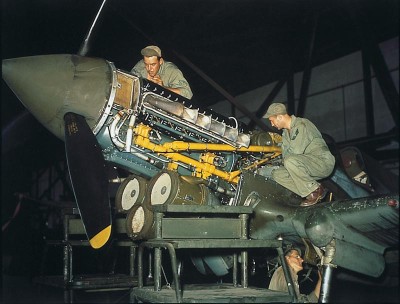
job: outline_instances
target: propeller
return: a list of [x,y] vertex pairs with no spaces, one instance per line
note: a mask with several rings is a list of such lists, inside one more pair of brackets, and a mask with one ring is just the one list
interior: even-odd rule
[[83,116],[71,112],[67,112],[64,117],[65,127],[65,147],[68,165],[73,191],[79,210],[84,227],[91,246],[96,249],[100,248],[110,239],[112,222],[110,202],[108,190],[108,175],[107,166],[100,147],[92,131]]
[[[112,222],[110,202],[108,190],[108,176],[107,167],[100,147],[96,139],[84,117],[75,113],[69,112],[64,115],[65,129],[65,147],[69,171],[74,195],[89,242],[92,247],[96,249],[100,248],[106,244],[110,237],[111,233]],[[99,10],[78,52],[79,56],[86,56],[89,50],[89,42],[93,29],[107,0],[103,0]]]

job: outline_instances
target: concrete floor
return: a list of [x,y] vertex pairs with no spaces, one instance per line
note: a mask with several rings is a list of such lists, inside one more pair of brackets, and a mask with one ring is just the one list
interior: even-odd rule
[[[3,275],[2,280],[2,299],[1,303],[98,303],[131,303],[130,296],[130,288],[108,290],[74,290],[72,295],[61,288],[35,283],[34,279],[22,276],[17,276]],[[399,303],[399,290],[398,286],[377,286],[363,285],[347,282],[336,282],[336,285],[332,288],[330,296],[331,301],[335,303]]]
[[62,288],[35,283],[34,280],[26,277],[18,276],[3,276],[2,297],[1,303],[84,303],[129,303],[130,288],[116,289],[104,291],[105,290],[74,290],[73,293],[66,291]]

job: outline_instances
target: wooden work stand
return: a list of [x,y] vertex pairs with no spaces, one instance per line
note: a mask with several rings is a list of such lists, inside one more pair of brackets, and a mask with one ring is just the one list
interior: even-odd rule
[[[242,303],[249,302],[255,303],[276,302],[290,302],[294,299],[288,293],[269,290],[265,288],[252,288],[248,286],[248,248],[277,248],[279,255],[283,257],[282,242],[277,240],[253,240],[248,238],[248,223],[249,215],[253,212],[251,207],[239,206],[198,206],[176,205],[153,206],[155,221],[155,238],[143,242],[139,245],[138,254],[138,287],[133,288],[131,298],[134,302],[193,303],[218,303],[238,302]],[[183,286],[178,275],[178,265],[176,250],[181,249],[197,249],[199,248],[207,249],[218,248],[232,250],[233,258],[233,273],[232,284],[196,284]],[[143,255],[144,247],[154,251],[154,286],[143,286]],[[167,249],[171,262],[174,289],[161,287],[161,249]],[[238,285],[238,252],[241,257],[241,281]]]

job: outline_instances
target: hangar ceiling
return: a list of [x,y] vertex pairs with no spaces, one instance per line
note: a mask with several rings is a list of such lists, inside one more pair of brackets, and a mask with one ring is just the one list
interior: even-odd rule
[[[140,57],[140,49],[149,44],[158,44],[162,49],[166,60],[174,62],[182,69],[194,92],[194,100],[208,106],[225,98],[198,74],[199,70],[204,73],[233,96],[243,93],[279,79],[285,74],[305,70],[311,46],[313,50],[311,65],[317,65],[360,49],[360,33],[366,33],[367,37],[375,43],[398,36],[399,0],[254,0],[197,0],[187,1],[177,0],[151,1],[108,0],[92,33],[89,55],[108,59],[121,69],[130,70]],[[77,52],[98,11],[102,0],[60,0],[56,2],[44,0],[3,0],[2,37],[3,58],[54,53],[73,53]],[[189,67],[183,59],[187,59],[196,68]]]
[[[314,49],[311,65],[317,65],[361,49],[360,34],[365,32],[372,41],[377,42],[398,36],[398,1],[344,1],[338,0],[318,1],[306,0],[302,1],[284,0],[261,1],[257,0],[243,1],[229,1],[178,1],[146,2],[144,8],[128,5],[122,1],[109,3],[113,11],[129,23],[134,30],[131,34],[132,43],[137,39],[137,50],[148,43],[146,41],[139,43],[141,35],[160,45],[164,49],[165,57],[177,63],[184,71],[193,88],[197,101],[209,105],[223,98],[191,68],[186,66],[179,55],[185,56],[193,64],[233,96],[256,88],[279,79],[288,73],[304,70],[309,56],[310,48]],[[131,67],[135,49],[125,56],[128,61],[121,64]]]

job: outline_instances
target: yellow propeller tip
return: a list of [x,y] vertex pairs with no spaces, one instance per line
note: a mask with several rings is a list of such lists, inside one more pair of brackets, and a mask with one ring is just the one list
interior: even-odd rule
[[92,248],[97,249],[101,248],[108,240],[110,238],[111,232],[111,225],[110,225],[104,229],[97,234],[92,238],[89,241],[90,244]]

